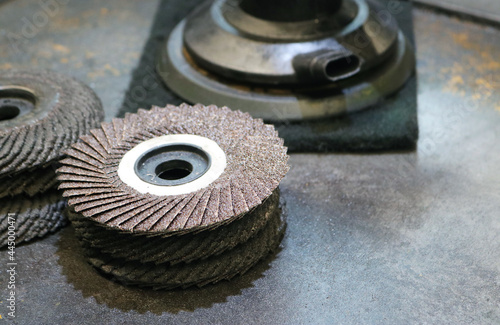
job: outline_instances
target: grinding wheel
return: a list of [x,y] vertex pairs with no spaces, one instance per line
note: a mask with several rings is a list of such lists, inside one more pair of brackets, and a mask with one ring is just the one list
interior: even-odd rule
[[76,213],[69,212],[69,218],[77,235],[88,247],[96,249],[120,259],[145,263],[151,262],[156,264],[169,263],[173,265],[182,262],[188,263],[198,259],[205,259],[213,255],[218,255],[233,248],[237,245],[247,241],[267,225],[269,219],[281,209],[278,204],[280,194],[276,191],[267,200],[244,217],[231,223],[224,227],[220,227],[210,231],[205,231],[177,236],[172,236],[165,238],[158,236],[153,237],[137,235],[133,236],[114,230],[107,229]]
[[280,202],[278,185],[288,170],[286,149],[273,126],[264,124],[262,120],[252,118],[249,114],[213,106],[184,106],[153,107],[150,111],[140,109],[137,114],[127,114],[124,119],[115,119],[83,137],[67,151],[68,158],[61,161],[62,167],[57,170],[60,187],[70,206],[69,215],[78,236],[89,256],[89,262],[97,268],[125,283],[162,288],[182,287],[207,284],[230,278],[245,271],[279,245],[284,223],[284,215]]
[[186,288],[192,286],[200,287],[223,280],[228,280],[239,274],[243,274],[260,260],[278,248],[285,229],[284,215],[275,212],[268,225],[247,241],[219,255],[187,264],[180,264],[173,266],[166,264],[142,263],[131,262],[120,259],[114,258],[108,254],[103,254],[84,245],[84,250],[89,259],[90,264],[106,274],[111,275],[122,283],[150,287],[157,289],[171,289],[179,287]]
[[14,198],[6,198],[0,199],[0,248],[8,244],[9,238],[12,234],[9,230],[9,226],[13,226],[14,235],[13,238],[16,243],[22,243],[55,231],[66,224],[66,219],[63,212],[66,206],[66,202],[62,199],[57,191],[50,191],[50,192],[32,197],[19,195]]
[[22,194],[33,196],[37,194],[42,193],[55,188],[58,183],[56,177],[55,169],[50,163],[46,166],[38,167],[22,172],[9,174],[1,178],[0,179],[0,198]]
[[92,90],[82,83],[76,80],[53,72],[45,71],[38,72],[11,70],[5,70],[0,77],[0,177],[13,173],[21,172],[60,158],[63,150],[67,148],[77,140],[79,136],[86,133],[93,128],[98,127],[104,115],[100,101]]
[[179,107],[169,106],[164,108],[154,107],[149,111],[140,109],[137,114],[129,114],[123,119],[114,119],[112,123],[104,123],[101,129],[93,130],[90,135],[83,136],[67,153],[69,157],[61,161],[64,166],[57,170],[63,194],[76,212],[97,222],[112,228],[135,233],[154,233],[166,236],[217,227],[237,219],[255,207],[272,194],[288,170],[286,149],[273,126],[264,124],[261,119],[252,119],[249,114],[224,108],[183,105]]
[[66,220],[62,212],[65,206],[65,202],[54,188],[57,184],[55,169],[56,161],[62,157],[64,151],[83,134],[99,125],[104,115],[100,101],[92,90],[82,83],[78,81],[53,72],[46,71],[34,72],[30,71],[6,70],[0,77],[0,217],[2,221],[0,228],[0,245],[4,247],[11,236],[18,243],[44,236],[66,224]]

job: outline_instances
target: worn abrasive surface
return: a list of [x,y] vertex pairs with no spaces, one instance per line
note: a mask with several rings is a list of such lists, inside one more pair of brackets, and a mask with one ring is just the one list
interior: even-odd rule
[[[68,214],[86,253],[90,264],[121,282],[162,289],[205,285],[242,274],[279,245],[285,226],[285,213],[280,199],[278,185],[288,170],[286,149],[273,126],[267,125],[245,113],[215,106],[168,106],[164,108],[154,107],[148,111],[142,109],[136,114],[127,114],[124,119],[115,119],[83,137],[67,151],[68,158],[62,160],[62,167],[57,170],[60,186],[69,202]],[[215,141],[227,157],[225,169],[217,179],[203,188],[186,194],[161,196],[140,193],[122,181],[117,173],[121,158],[139,143],[167,134],[194,134]]]
[[[67,224],[67,220],[64,215],[64,210],[66,206],[66,202],[61,197],[59,192],[55,190],[32,197],[22,195],[0,199],[0,247],[6,246],[9,235],[8,229],[10,225],[14,225],[15,231],[15,239],[16,243],[21,243],[38,237],[42,237],[54,231]],[[16,222],[12,222],[14,218]]]
[[142,263],[152,262],[156,264],[166,263],[175,264],[182,262],[189,262],[199,259],[204,259],[213,255],[218,255],[225,251],[233,248],[237,245],[248,240],[263,228],[268,222],[272,215],[281,210],[279,206],[279,190],[276,191],[262,204],[243,217],[225,226],[211,230],[207,230],[196,233],[190,233],[179,236],[172,236],[165,238],[158,236],[153,237],[141,235],[130,236],[130,234],[100,226],[91,220],[76,213],[68,212],[72,224],[78,237],[88,246],[117,258],[132,261],[138,261]]
[[[62,167],[57,171],[63,193],[74,211],[107,227],[136,233],[159,234],[166,236],[213,228],[229,223],[247,213],[272,194],[288,170],[286,149],[273,126],[264,124],[262,120],[252,118],[249,114],[213,106],[190,106],[185,104],[178,107],[169,105],[165,108],[155,107],[148,111],[140,109],[137,114],[127,114],[124,119],[115,119],[110,123],[104,123],[100,129],[92,130],[91,134],[84,136],[66,152],[69,158],[62,160]],[[226,168],[219,178],[203,189],[183,195],[159,196],[140,193],[121,181],[117,173],[119,163],[124,154],[138,144],[149,139],[168,134],[193,134],[208,138],[216,142],[225,153],[227,158]]]
[[0,198],[22,194],[30,196],[34,196],[39,193],[43,193],[51,189],[55,188],[58,182],[56,178],[55,168],[51,165],[48,165],[24,171],[18,173],[10,174],[0,178]]
[[37,72],[16,70],[3,70],[0,76],[0,86],[8,85],[27,88],[40,87],[55,95],[56,100],[48,107],[40,108],[48,111],[42,118],[35,118],[29,119],[21,125],[16,125],[10,120],[0,122],[0,177],[39,166],[62,156],[62,151],[70,147],[72,143],[76,142],[79,136],[88,133],[90,129],[98,127],[104,116],[103,110],[100,101],[92,90],[84,84],[74,79],[49,71],[41,71]]

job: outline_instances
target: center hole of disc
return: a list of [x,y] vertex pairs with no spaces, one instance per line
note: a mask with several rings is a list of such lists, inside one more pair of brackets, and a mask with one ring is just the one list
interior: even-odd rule
[[155,168],[155,172],[158,177],[164,180],[178,180],[186,177],[190,175],[193,170],[192,164],[186,161],[182,160],[170,160],[172,161],[167,161],[160,164]]
[[20,114],[20,110],[19,107],[12,105],[2,105],[4,106],[0,106],[0,121],[8,120],[12,119],[16,117]]
[[204,175],[210,166],[210,158],[205,151],[199,148],[194,145],[182,143],[167,144],[160,145],[146,151],[137,158],[134,168],[137,176],[142,180],[148,183],[160,186],[175,186],[190,183]]
[[37,102],[37,98],[33,92],[29,89],[15,86],[7,86],[4,88],[0,86],[0,122],[9,121],[18,118],[31,112],[36,108]]

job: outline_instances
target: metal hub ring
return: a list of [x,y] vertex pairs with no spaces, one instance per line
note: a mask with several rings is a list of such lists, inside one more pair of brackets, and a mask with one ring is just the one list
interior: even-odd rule
[[148,193],[161,196],[168,195],[177,195],[190,193],[206,187],[222,174],[226,166],[226,155],[216,142],[204,137],[188,134],[176,134],[157,137],[140,143],[125,154],[120,162],[118,169],[118,175],[123,182],[141,193]]

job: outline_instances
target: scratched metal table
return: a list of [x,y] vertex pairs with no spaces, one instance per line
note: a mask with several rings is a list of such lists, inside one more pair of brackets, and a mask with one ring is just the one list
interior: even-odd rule
[[[200,289],[168,292],[158,292],[123,286],[103,278],[84,262],[70,227],[43,240],[16,247],[18,262],[16,323],[21,324],[228,324],[500,324],[500,30],[421,9],[414,9],[418,64],[420,140],[416,152],[375,154],[293,154],[290,161],[291,169],[282,185],[282,192],[288,202],[289,222],[281,250],[239,279]],[[51,8],[43,8],[37,0],[0,1],[0,68],[21,67],[49,68],[80,78],[91,86],[102,98],[109,120],[119,109],[133,69],[137,63],[156,9],[157,1],[82,1],[54,0]],[[6,251],[0,251],[0,313],[5,320],[7,290]]]

